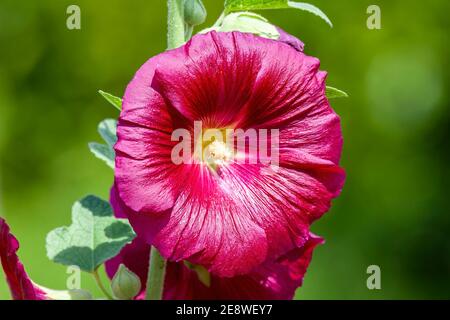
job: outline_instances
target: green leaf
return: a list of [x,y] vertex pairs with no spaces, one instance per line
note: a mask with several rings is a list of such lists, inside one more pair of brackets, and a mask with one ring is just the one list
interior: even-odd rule
[[104,161],[107,165],[113,169],[115,168],[115,152],[108,146],[107,145],[93,142],[88,144],[90,151],[99,159]]
[[102,264],[106,261],[117,255],[123,247],[134,239],[135,235],[127,220],[113,218],[113,213],[109,203],[94,196],[89,196],[75,203],[72,210],[72,226],[57,228],[49,233],[46,240],[47,255],[54,262],[69,266],[74,265],[87,272],[93,272]]
[[98,131],[101,136],[108,145],[108,146],[113,147],[117,141],[117,121],[113,119],[106,119],[101,122],[100,123],[98,127]]
[[99,133],[106,143],[107,144],[102,144],[94,142],[89,143],[89,148],[92,153],[98,158],[106,162],[107,165],[113,169],[114,169],[115,165],[115,152],[113,148],[117,140],[117,131],[116,133],[117,125],[117,121],[113,119],[106,119],[99,124],[98,129]]
[[325,21],[330,27],[334,27],[331,21],[324,12],[315,6],[311,4],[305,3],[288,1],[288,5],[289,7],[305,11],[313,14],[319,17]]
[[209,28],[199,32],[204,33],[208,32],[212,30],[219,32],[226,32],[237,31],[245,33],[251,33],[263,37],[277,40],[280,38],[280,34],[276,27],[269,23],[267,19],[257,14],[250,12],[237,12],[228,14],[224,17],[220,25],[215,27]]
[[239,11],[253,10],[274,9],[280,9],[287,8],[287,4],[288,0],[225,0],[225,6],[226,12]]
[[106,92],[99,90],[98,92],[111,104],[115,107],[120,111],[122,108],[122,99]]
[[202,282],[206,287],[210,287],[211,285],[211,276],[207,269],[205,267],[198,265],[193,264],[187,261],[184,261],[185,266],[191,270],[197,273],[197,276],[200,282]]
[[343,91],[333,87],[327,86],[326,89],[326,95],[328,99],[343,98],[347,98],[348,96],[348,94],[347,93]]
[[309,12],[314,14],[321,18],[328,24],[332,27],[333,26],[330,20],[325,13],[315,6],[311,4],[301,2],[297,2],[286,0],[225,0],[225,12],[228,13],[236,11],[258,10],[273,9],[284,9],[293,8]]

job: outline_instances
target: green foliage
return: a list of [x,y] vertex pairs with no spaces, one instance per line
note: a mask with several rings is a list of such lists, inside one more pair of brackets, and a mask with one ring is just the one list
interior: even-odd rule
[[276,9],[286,9],[293,8],[308,12],[313,14],[321,18],[331,27],[333,26],[332,23],[325,13],[315,6],[308,3],[288,1],[289,0],[225,0],[225,10],[227,13],[237,11],[255,10]]
[[98,127],[98,131],[101,136],[107,144],[108,146],[113,147],[114,145],[117,141],[117,135],[116,131],[117,127],[117,121],[113,119],[106,119],[100,123]]
[[265,18],[260,15],[250,12],[234,12],[236,13],[231,13],[225,16],[220,25],[200,31],[203,33],[208,32],[212,30],[219,32],[228,32],[237,31],[246,33],[250,33],[266,38],[278,40],[280,36],[280,34],[276,27],[270,23]]
[[225,0],[225,8],[227,12],[238,11],[252,10],[275,9],[279,9],[286,8],[288,1],[286,0]]
[[115,165],[115,152],[108,146],[104,144],[93,142],[92,142],[88,144],[90,151],[99,159],[103,160],[107,165],[113,169],[114,169]]
[[107,165],[113,169],[114,169],[115,165],[115,156],[114,145],[117,141],[117,135],[116,131],[117,127],[117,121],[113,119],[106,119],[100,123],[98,127],[98,131],[101,136],[106,143],[107,144],[103,144],[94,142],[89,143],[89,148],[92,153],[98,158],[106,162]]
[[135,235],[131,227],[127,221],[122,219],[116,219],[108,202],[94,196],[87,196],[87,197],[75,203],[72,210],[72,225],[55,229],[47,235],[46,243],[47,255],[54,262],[69,266],[74,265],[87,272],[93,272],[102,264],[107,260],[117,255],[123,247],[134,239]]
[[345,92],[339,89],[329,86],[327,86],[326,89],[326,95],[328,99],[343,98],[347,98],[348,96],[349,95]]
[[211,285],[211,276],[207,269],[202,266],[193,264],[187,261],[184,261],[184,265],[188,268],[196,273],[199,281],[203,283],[206,287],[210,287]]
[[97,91],[112,105],[120,111],[122,108],[122,99],[111,94],[103,91],[101,90]]

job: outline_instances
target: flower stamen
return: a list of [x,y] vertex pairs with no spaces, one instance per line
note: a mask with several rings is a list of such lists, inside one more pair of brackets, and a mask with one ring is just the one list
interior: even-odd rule
[[205,147],[204,153],[205,157],[204,158],[206,163],[213,166],[222,165],[229,163],[232,159],[233,153],[230,149],[224,142],[218,141],[214,141]]

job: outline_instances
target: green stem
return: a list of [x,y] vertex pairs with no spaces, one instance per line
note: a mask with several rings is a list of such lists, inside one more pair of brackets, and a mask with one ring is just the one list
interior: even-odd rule
[[182,45],[185,41],[185,33],[184,10],[184,0],[168,0],[168,49],[173,49],[178,47]]
[[166,262],[159,252],[156,248],[152,247],[149,262],[149,268],[147,281],[146,292],[146,300],[162,300],[163,294],[165,276]]
[[92,274],[98,286],[103,293],[109,300],[113,300],[113,298],[106,289],[103,284],[98,273],[98,269],[96,269]]

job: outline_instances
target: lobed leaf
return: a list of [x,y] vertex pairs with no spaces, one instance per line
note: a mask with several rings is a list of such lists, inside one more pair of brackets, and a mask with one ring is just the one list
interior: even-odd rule
[[94,196],[88,196],[83,199],[75,203],[72,209],[72,224],[68,227],[64,227],[58,228],[50,232],[47,236],[46,243],[47,255],[54,262],[69,266],[74,265],[87,272],[93,272],[102,264],[106,261],[117,255],[123,247],[134,239],[135,234],[127,220],[115,218],[108,202]]

